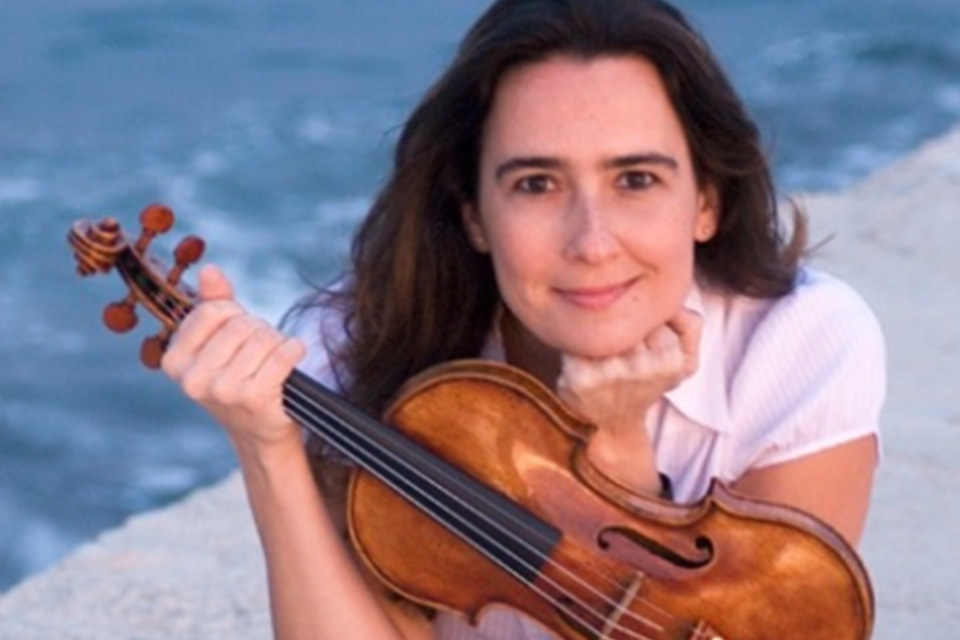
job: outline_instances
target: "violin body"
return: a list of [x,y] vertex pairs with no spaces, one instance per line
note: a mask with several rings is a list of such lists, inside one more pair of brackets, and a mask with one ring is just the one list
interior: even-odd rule
[[871,635],[874,604],[868,578],[854,551],[831,528],[798,510],[741,499],[717,482],[701,503],[683,506],[630,494],[602,477],[588,462],[584,450],[593,427],[579,420],[534,379],[505,366],[479,361],[462,361],[439,366],[413,379],[390,408],[383,420],[562,531],[562,537],[535,580],[548,595],[559,583],[584,604],[559,606],[494,565],[443,526],[424,515],[367,473],[356,472],[349,495],[349,525],[354,546],[367,565],[390,587],[408,599],[431,607],[461,611],[474,620],[487,606],[505,606],[522,611],[565,639],[610,638],[766,640],[861,640]]

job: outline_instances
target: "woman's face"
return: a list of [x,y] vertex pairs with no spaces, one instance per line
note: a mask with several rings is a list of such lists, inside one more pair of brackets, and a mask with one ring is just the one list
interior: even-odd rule
[[642,58],[629,56],[583,59],[559,56],[511,69],[501,78],[481,143],[480,182],[477,203],[463,207],[464,222],[474,247],[490,253],[503,302],[532,336],[553,349],[583,357],[607,358],[631,349],[678,311],[694,279],[694,243],[711,238],[716,225],[715,196],[699,188],[683,130],[655,68]]

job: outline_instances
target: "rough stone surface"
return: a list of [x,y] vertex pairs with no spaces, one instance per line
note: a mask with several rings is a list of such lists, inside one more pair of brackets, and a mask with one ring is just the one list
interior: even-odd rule
[[234,475],[216,487],[199,491],[175,506],[132,518],[126,525],[77,550],[53,569],[24,581],[0,600],[0,640],[90,640],[97,639],[154,640],[263,640],[271,637],[262,557],[239,477]]
[[[955,540],[960,534],[960,504],[954,492],[960,484],[960,385],[960,247],[960,132],[959,128],[842,193],[804,195],[798,199],[810,212],[813,240],[832,239],[818,251],[814,263],[850,281],[875,308],[888,339],[890,394],[884,421],[884,458],[862,551],[873,578],[878,600],[877,640],[954,638],[960,625],[960,581]],[[0,598],[0,640],[212,640],[261,640],[271,637],[261,554],[237,476],[232,476],[220,485],[200,492],[170,508],[131,519],[127,525],[82,548],[53,569],[25,581]]]
[[960,554],[953,543],[960,534],[960,503],[955,493],[960,482],[960,326],[960,126],[901,160],[842,193],[811,195],[802,200],[810,208],[814,238],[834,237],[820,252],[816,262],[855,285],[875,310],[886,332],[889,366],[889,396],[883,424],[884,455],[862,552],[872,574],[878,602],[877,639],[890,640],[905,638],[955,639],[960,622]]

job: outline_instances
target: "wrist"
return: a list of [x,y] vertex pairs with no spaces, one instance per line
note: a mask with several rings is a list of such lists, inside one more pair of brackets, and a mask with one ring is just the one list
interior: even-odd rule
[[633,492],[651,495],[664,495],[664,484],[657,470],[652,447],[644,428],[634,429],[637,434],[630,438],[614,437],[599,432],[594,434],[588,445],[587,456],[594,467],[612,481]]
[[285,466],[291,457],[306,456],[300,430],[291,429],[289,435],[268,440],[256,438],[231,438],[231,443],[236,454],[241,467],[245,469],[258,469],[266,471],[278,466]]

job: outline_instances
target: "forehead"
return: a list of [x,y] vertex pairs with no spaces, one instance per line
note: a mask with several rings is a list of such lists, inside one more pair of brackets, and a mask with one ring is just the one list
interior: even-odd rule
[[585,58],[561,55],[511,68],[500,78],[484,131],[484,154],[521,152],[530,153],[599,152],[620,153],[644,150],[686,155],[686,137],[656,66],[637,56]]

